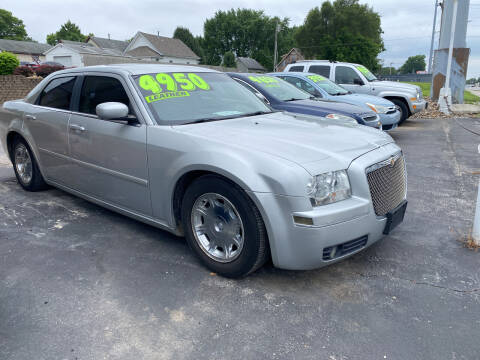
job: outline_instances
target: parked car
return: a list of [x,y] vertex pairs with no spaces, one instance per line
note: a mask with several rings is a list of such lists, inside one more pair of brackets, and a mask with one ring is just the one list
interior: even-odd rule
[[42,62],[39,64],[40,66],[45,65],[56,67],[58,67],[64,69],[65,67],[64,65],[58,62],[52,61],[44,61],[46,62]]
[[378,80],[365,66],[357,64],[341,62],[332,62],[325,60],[307,60],[287,65],[283,72],[306,72],[318,74],[328,78],[351,92],[365,94],[374,95],[385,98],[389,100],[399,107],[401,114],[400,124],[413,114],[421,111],[427,108],[428,104],[424,99],[420,87],[414,85],[396,82]]
[[364,125],[376,128],[381,130],[381,123],[377,114],[371,110],[365,110],[357,106],[328,100],[319,99],[304,91],[279,78],[269,75],[249,73],[229,73],[227,74],[237,81],[263,100],[275,110],[286,111],[294,113],[304,114],[324,117],[332,119],[352,121]]
[[401,114],[397,106],[390,101],[380,97],[364,94],[354,94],[338,85],[321,75],[310,73],[281,72],[277,73],[270,73],[270,75],[278,77],[305,91],[318,98],[347,103],[359,106],[367,110],[372,110],[379,115],[383,130],[391,130],[397,127],[400,120]]
[[294,115],[273,111],[253,94],[223,73],[199,67],[168,65],[124,64],[63,70],[50,74],[30,92],[25,99],[5,102],[0,112],[0,140],[11,160],[19,184],[27,191],[37,191],[51,185],[128,216],[185,237],[193,250],[210,270],[229,277],[243,276],[257,269],[271,256],[275,266],[288,269],[312,269],[339,261],[375,243],[402,221],[406,207],[406,174],[402,151],[388,134],[359,125],[305,115]]

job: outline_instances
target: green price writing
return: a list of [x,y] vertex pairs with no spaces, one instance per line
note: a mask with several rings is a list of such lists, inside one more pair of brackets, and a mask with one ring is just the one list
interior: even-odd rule
[[370,73],[370,71],[366,68],[363,66],[357,66],[356,68],[364,75],[368,76]]
[[308,78],[315,82],[322,82],[326,80],[326,78],[320,75],[312,75],[308,76]]
[[249,79],[252,81],[259,83],[267,84],[278,83],[278,79],[274,78],[276,77],[266,76],[249,76]]
[[152,94],[145,96],[146,101],[150,103],[155,101],[174,98],[190,96],[189,91],[194,91],[197,89],[206,90],[210,90],[210,85],[200,76],[194,73],[160,73],[156,74],[149,74],[140,76],[138,80],[138,84],[144,91],[151,91]]

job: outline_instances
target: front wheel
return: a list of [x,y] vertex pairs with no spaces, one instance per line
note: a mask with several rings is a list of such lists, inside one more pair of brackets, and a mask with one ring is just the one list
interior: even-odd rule
[[264,224],[258,209],[244,191],[234,184],[217,176],[208,175],[195,180],[187,189],[182,202],[182,220],[185,230],[185,236],[190,246],[205,265],[211,270],[221,275],[234,278],[245,276],[262,266],[267,257],[267,237]]
[[399,121],[398,125],[400,125],[406,121],[406,120],[409,116],[409,110],[407,106],[404,101],[397,99],[391,99],[390,101],[394,103],[397,107],[398,105],[399,110],[401,113],[400,121]]

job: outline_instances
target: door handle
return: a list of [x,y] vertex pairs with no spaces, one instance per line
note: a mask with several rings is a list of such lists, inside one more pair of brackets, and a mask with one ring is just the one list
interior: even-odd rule
[[83,132],[87,131],[86,130],[86,128],[82,126],[74,124],[72,124],[69,126],[71,130]]
[[24,117],[26,118],[24,119],[31,120],[36,120],[36,116],[30,114],[26,114]]

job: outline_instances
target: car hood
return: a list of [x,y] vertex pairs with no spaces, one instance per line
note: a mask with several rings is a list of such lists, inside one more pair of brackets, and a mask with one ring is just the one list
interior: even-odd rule
[[352,103],[357,105],[369,103],[374,105],[391,106],[395,105],[390,101],[381,97],[370,95],[353,93],[349,94],[336,96],[333,98],[338,101],[343,101]]
[[285,159],[300,165],[313,175],[318,167],[318,162],[329,158],[333,158],[338,169],[347,169],[351,162],[358,157],[379,147],[393,142],[392,138],[384,132],[365,126],[311,116],[277,112],[270,114],[244,118],[216,121],[204,123],[174,126],[176,130],[207,139],[209,143],[215,141],[245,149],[261,152]]
[[[284,102],[284,105],[288,106],[289,109],[293,109],[296,107],[313,110],[322,110],[327,113],[338,113],[348,115],[354,114],[355,115],[365,115],[366,111],[362,108],[356,105],[349,104],[347,103],[329,100],[311,100],[299,100],[287,102]],[[376,114],[372,112],[372,117]],[[293,112],[295,110],[289,110]]]
[[393,89],[414,94],[420,89],[419,87],[415,85],[397,82],[387,81],[374,81],[370,83],[372,86],[384,88],[388,90],[393,90]]

